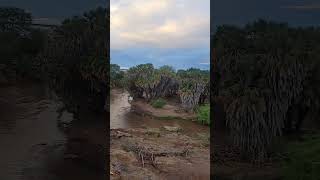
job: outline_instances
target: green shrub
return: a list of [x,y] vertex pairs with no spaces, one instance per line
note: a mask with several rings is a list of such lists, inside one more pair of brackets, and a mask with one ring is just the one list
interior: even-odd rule
[[287,150],[287,156],[288,158],[284,160],[283,167],[283,174],[285,180],[303,180],[308,179],[315,180],[319,180],[320,174],[320,135],[304,135],[301,140],[293,143],[289,143]]
[[206,105],[200,106],[197,111],[197,121],[203,124],[210,125],[210,105],[208,104]]
[[160,98],[158,99],[157,99],[152,102],[152,106],[155,108],[161,108],[166,105],[166,101],[164,99]]

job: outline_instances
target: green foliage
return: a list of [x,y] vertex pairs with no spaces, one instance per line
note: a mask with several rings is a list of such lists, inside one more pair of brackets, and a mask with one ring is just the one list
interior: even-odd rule
[[287,146],[286,151],[287,158],[284,161],[282,170],[285,180],[319,180],[320,174],[320,153],[319,155],[320,149],[320,136],[315,134],[311,135],[305,135],[300,141],[292,142]]
[[22,9],[16,8],[0,8],[0,53],[1,59],[0,63],[6,64],[8,68],[16,72],[22,76],[26,76],[39,79],[41,77],[40,72],[38,68],[39,64],[36,59],[37,54],[43,50],[47,36],[45,32],[35,29],[31,27],[31,20],[32,22],[31,14],[27,13]]
[[126,86],[128,90],[133,96],[138,97],[143,97],[149,101],[150,101],[156,98],[163,97],[169,94],[172,94],[176,85],[175,76],[175,72],[172,67],[168,66],[164,66],[159,68],[160,69],[155,69],[152,64],[141,64],[136,66],[129,69],[125,76],[127,84]]
[[162,108],[166,105],[166,101],[164,99],[160,98],[159,98],[155,100],[150,104],[155,108]]
[[179,81],[179,91],[178,91],[183,108],[188,111],[192,111],[196,108],[199,103],[200,98],[202,95],[207,96],[209,95],[208,91],[209,83],[209,78],[210,76],[209,71],[200,70],[200,69],[191,68],[187,70],[180,70],[177,72],[177,76]]
[[124,85],[124,72],[120,70],[120,66],[115,64],[110,64],[110,83],[111,87],[123,87]]
[[109,76],[109,72],[107,68],[108,66],[108,61],[106,57],[102,56],[100,57],[93,57],[89,58],[85,61],[83,61],[80,65],[80,71],[83,78],[87,80],[94,81],[96,80],[103,83],[107,84],[107,80]]
[[211,38],[217,57],[217,61],[215,65],[216,77],[213,87],[213,92],[215,92],[215,97],[223,98],[227,116],[227,123],[235,144],[241,148],[243,153],[252,158],[262,158],[266,157],[271,146],[273,139],[283,134],[288,109],[295,103],[302,103],[307,105],[315,111],[319,110],[319,88],[318,84],[319,76],[315,69],[319,70],[319,65],[320,59],[317,52],[319,48],[316,42],[320,40],[320,33],[319,29],[311,28],[291,28],[287,24],[268,22],[259,20],[242,28],[231,26],[220,26],[212,39]]
[[99,7],[82,15],[69,18],[63,21],[62,25],[56,26],[49,30],[36,28],[32,26],[32,16],[21,9],[15,8],[0,8],[0,54],[2,58],[0,64],[6,64],[6,66],[22,76],[27,76],[33,78],[38,78],[49,83],[65,101],[66,106],[76,110],[80,100],[84,104],[88,104],[89,108],[93,107],[94,110],[102,110],[107,101],[107,88],[109,84],[109,73],[110,69],[109,64],[109,55],[107,50],[109,47],[109,17],[105,8]]
[[0,33],[7,32],[22,35],[27,35],[30,28],[30,27],[32,20],[31,14],[26,12],[25,10],[19,8],[9,7],[0,7]]
[[151,101],[157,98],[162,97],[177,95],[178,94],[181,100],[182,106],[186,111],[192,111],[196,108],[200,101],[200,99],[206,99],[209,95],[209,71],[205,71],[198,69],[193,68],[186,70],[179,70],[177,73],[171,66],[163,66],[158,69],[154,68],[152,64],[140,64],[140,65],[133,67],[129,69],[125,76],[126,86],[128,90],[134,97],[138,97],[140,98],[144,97],[147,101]]
[[163,75],[161,76],[175,77],[175,71],[173,67],[167,65],[163,65],[165,66],[162,66],[157,70],[159,74]]
[[82,16],[76,16],[65,20],[60,27],[57,27],[48,40],[46,48],[41,55],[44,62],[45,60],[44,67],[47,71],[48,79],[59,92],[63,92],[64,96],[71,97],[69,104],[77,104],[76,99],[80,97],[84,98],[88,103],[89,108],[93,108],[95,110],[101,111],[107,102],[107,85],[108,87],[110,74],[109,57],[106,50],[109,46],[108,37],[108,18],[106,13],[106,9],[100,7],[96,9],[83,14]]
[[205,71],[198,69],[193,68],[186,70],[180,70],[179,69],[177,73],[172,67],[168,66],[163,66],[158,69],[154,68],[152,64],[140,64],[140,65],[130,68],[125,75],[126,88],[134,97],[145,98],[149,101],[151,101],[157,98],[162,97],[177,95],[178,94],[181,100],[182,106],[185,110],[189,111],[193,111],[199,103],[201,99],[201,102],[209,96],[209,71]]
[[210,105],[206,104],[206,105],[199,106],[199,108],[197,110],[197,121],[203,124],[210,125]]

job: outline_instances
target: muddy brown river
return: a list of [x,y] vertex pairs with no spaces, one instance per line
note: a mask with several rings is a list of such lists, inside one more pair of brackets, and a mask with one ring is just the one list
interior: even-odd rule
[[[95,171],[95,168],[90,168],[85,161],[79,161],[79,153],[73,153],[70,149],[71,137],[64,132],[59,124],[68,124],[74,122],[73,114],[64,111],[61,115],[57,111],[61,104],[56,95],[46,86],[38,83],[23,82],[19,82],[19,85],[4,86],[0,87],[0,180],[64,180],[75,179],[79,180],[98,179],[103,179],[103,173]],[[80,134],[79,132],[87,130],[78,126],[74,134]]]
[[[62,105],[62,103],[54,92],[45,85],[38,83],[27,81],[29,82],[19,82],[19,85],[1,86],[0,89],[0,180],[68,180],[72,179],[83,180],[93,179],[96,180],[105,179],[105,173],[101,168],[101,164],[105,163],[104,155],[106,137],[105,124],[105,117],[102,117],[87,113],[81,115],[82,119],[74,119],[73,114],[65,111],[61,115],[57,111]],[[166,125],[173,126],[179,125],[186,132],[202,132],[209,129],[206,127],[190,121],[176,120],[158,120],[140,116],[131,110],[130,104],[128,102],[128,93],[124,91],[112,91],[111,100],[111,119],[110,124],[111,128],[161,127]],[[66,126],[72,126],[67,132],[64,128]]]

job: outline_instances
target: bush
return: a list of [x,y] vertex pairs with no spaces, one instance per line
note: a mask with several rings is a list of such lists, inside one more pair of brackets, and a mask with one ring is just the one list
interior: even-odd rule
[[156,99],[156,100],[152,102],[152,106],[155,108],[161,108],[166,105],[166,101],[164,99],[160,98],[158,99]]
[[210,105],[208,104],[206,105],[200,106],[197,111],[197,121],[203,124],[210,125]]
[[283,174],[285,180],[298,180],[311,179],[318,180],[320,176],[320,154],[319,156],[320,148],[320,134],[312,134],[310,135],[304,135],[300,141],[292,142],[288,144],[287,151],[287,157],[284,162],[283,167]]

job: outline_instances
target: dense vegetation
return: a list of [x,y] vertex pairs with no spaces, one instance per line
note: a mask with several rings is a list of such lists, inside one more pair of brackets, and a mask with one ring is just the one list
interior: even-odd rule
[[200,105],[198,104],[203,104],[209,100],[209,71],[192,68],[185,70],[179,70],[176,72],[172,67],[168,66],[163,66],[157,69],[151,64],[141,64],[130,68],[126,73],[120,72],[119,66],[111,64],[111,82],[115,82],[112,84],[116,84],[116,82],[124,82],[123,85],[134,98],[143,98],[147,101],[152,103],[157,102],[156,104],[163,104],[159,99],[166,97],[174,96],[178,96],[181,102],[182,108],[187,111],[193,111]]
[[218,106],[218,99],[223,105],[224,111],[226,115],[226,119],[222,119],[228,128],[236,146],[240,147],[242,154],[249,158],[260,159],[267,157],[272,149],[272,144],[277,137],[299,130],[301,125],[308,114],[308,118],[315,119],[319,116],[320,108],[320,58],[319,54],[320,28],[299,28],[289,27],[287,24],[268,22],[260,20],[242,27],[228,26],[229,25],[220,26],[212,38],[212,42],[214,50],[212,87],[212,99],[214,106]]
[[197,110],[197,121],[203,124],[210,125],[211,120],[210,119],[210,107],[207,103],[206,105],[200,106]]
[[0,8],[0,17],[1,21],[0,28],[0,46],[1,64],[5,64],[10,70],[24,76],[41,80],[48,82],[56,91],[60,95],[64,97],[65,103],[69,110],[77,111],[80,105],[86,104],[90,108],[95,111],[103,111],[104,106],[108,105],[107,88],[109,84],[109,56],[108,52],[109,44],[109,18],[107,15],[107,10],[103,8],[98,8],[83,14],[82,16],[77,16],[64,20],[61,25],[53,26],[50,28],[40,28],[32,26],[32,15],[18,8]]
[[120,66],[115,64],[110,64],[110,87],[113,88],[115,87],[122,88],[124,87],[124,72],[120,70]]
[[320,149],[320,134],[304,134],[299,141],[290,142],[286,149],[286,155],[288,158],[283,162],[282,166],[282,170],[284,175],[284,179],[286,180],[315,179],[319,179],[320,175],[319,167],[320,155],[319,153]]
[[38,53],[44,49],[45,39],[46,37],[45,32],[39,30],[31,27],[32,21],[31,14],[25,12],[24,10],[15,8],[0,8],[0,52],[1,58],[0,63],[6,66],[6,68],[3,73],[7,74],[11,78],[15,78],[15,73],[18,73],[20,75],[29,75],[36,76],[37,72],[33,72],[32,63],[30,62]]

